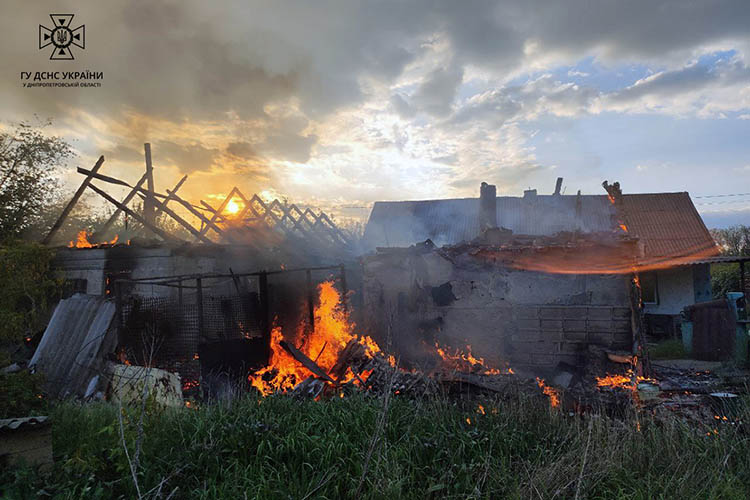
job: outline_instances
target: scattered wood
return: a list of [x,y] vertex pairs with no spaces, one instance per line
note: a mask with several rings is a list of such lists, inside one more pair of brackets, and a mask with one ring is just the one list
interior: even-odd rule
[[332,378],[317,364],[298,349],[286,341],[282,340],[278,344],[304,366],[314,374],[322,379],[332,383],[337,382]]

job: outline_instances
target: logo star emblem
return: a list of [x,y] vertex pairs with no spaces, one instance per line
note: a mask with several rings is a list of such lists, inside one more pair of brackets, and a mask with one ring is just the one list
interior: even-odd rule
[[73,60],[74,57],[70,47],[73,45],[85,50],[85,24],[73,29],[70,28],[74,15],[72,14],[50,14],[53,25],[51,29],[39,24],[39,50],[51,45],[53,46],[50,60]]

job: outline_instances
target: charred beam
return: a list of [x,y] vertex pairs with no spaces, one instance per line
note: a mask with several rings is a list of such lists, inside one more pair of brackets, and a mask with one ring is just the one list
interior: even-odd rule
[[[45,245],[49,243],[60,228],[86,189],[90,184],[93,175],[88,175],[86,177],[70,201],[66,206],[60,216],[52,227],[50,231],[42,242]],[[92,169],[90,174],[95,174],[101,167],[104,162],[104,156],[100,156],[98,160]]]
[[122,204],[105,192],[92,184],[89,184],[88,187],[108,201],[129,215],[166,241],[180,241],[179,238],[170,235],[156,226],[150,223],[144,218],[126,206]]
[[281,339],[279,343],[280,346],[285,349],[288,353],[309,370],[318,377],[335,384],[335,380],[328,375],[320,366],[294,346]]
[[[110,217],[100,229],[90,237],[90,241],[95,242],[102,240],[107,232],[122,212],[121,208],[116,208],[115,212]],[[138,192],[138,191],[146,180],[146,174],[144,174],[135,186],[121,202],[122,205],[127,205]]]

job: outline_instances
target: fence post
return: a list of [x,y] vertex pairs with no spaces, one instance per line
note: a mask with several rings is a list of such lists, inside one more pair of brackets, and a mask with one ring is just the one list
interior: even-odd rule
[[307,268],[306,273],[307,299],[310,329],[312,331],[314,331],[315,320],[314,317],[314,298],[312,281],[311,270]]
[[271,332],[269,316],[270,310],[268,284],[268,277],[266,271],[261,271],[258,276],[259,299],[260,313],[259,324],[266,351],[266,365],[270,359],[271,339]]
[[344,311],[348,311],[348,289],[346,277],[346,273],[344,264],[341,264],[340,269],[340,273],[342,292],[342,302]]
[[198,325],[199,337],[202,339],[204,336],[204,318],[203,303],[202,282],[202,278],[196,278],[196,297],[198,312]]
[[115,288],[115,304],[116,308],[117,328],[117,333],[118,345],[121,345],[123,341],[123,326],[124,322],[123,319],[122,288],[120,280],[115,280],[114,286]]

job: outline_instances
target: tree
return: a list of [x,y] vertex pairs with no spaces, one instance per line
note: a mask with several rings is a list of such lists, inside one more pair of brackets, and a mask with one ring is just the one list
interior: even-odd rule
[[737,256],[741,256],[750,255],[750,226],[740,225],[736,225],[728,228],[718,229],[713,229],[710,231],[716,243],[720,246],[722,255]]
[[42,130],[48,123],[37,127],[21,122],[12,131],[0,133],[0,242],[20,237],[43,219],[44,207],[58,198],[60,188],[56,176],[59,166],[74,155],[72,148],[68,143],[59,137],[46,135]]
[[[750,255],[750,227],[743,225],[736,225],[728,228],[718,229],[713,229],[710,231],[714,239],[721,249],[721,254],[727,256],[743,256]],[[740,272],[737,263],[727,263],[725,264],[715,264],[711,266],[712,288],[714,298],[721,298],[726,297],[727,292],[740,290]]]

